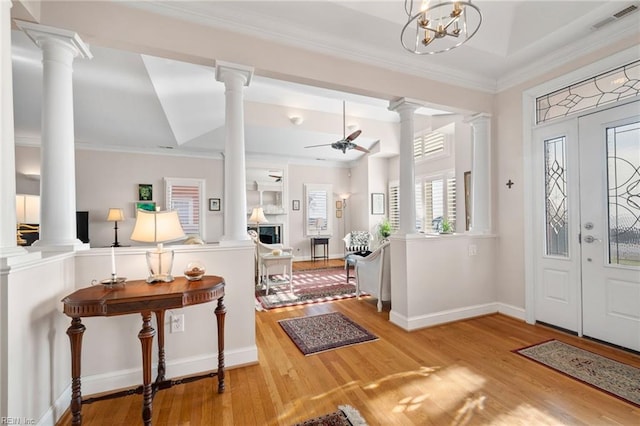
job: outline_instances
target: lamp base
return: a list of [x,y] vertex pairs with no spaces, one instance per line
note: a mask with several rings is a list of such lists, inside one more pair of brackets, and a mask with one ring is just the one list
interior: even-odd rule
[[146,252],[147,263],[149,268],[150,274],[146,281],[147,283],[166,282],[172,282],[174,278],[171,273],[174,256],[173,250],[165,250],[161,247],[156,248],[158,249]]

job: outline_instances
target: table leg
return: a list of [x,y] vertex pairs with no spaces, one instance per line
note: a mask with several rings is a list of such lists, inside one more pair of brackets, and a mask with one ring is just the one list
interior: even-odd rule
[[156,383],[160,382],[165,380],[166,368],[165,358],[164,339],[164,328],[165,310],[154,311],[156,319],[156,327],[158,339],[158,371],[156,379]]
[[151,312],[147,311],[146,312],[142,312],[143,324],[142,328],[138,335],[141,342],[143,367],[143,404],[142,417],[145,426],[150,426],[152,418],[152,401],[153,397],[152,390],[151,366],[152,356],[152,343],[155,331],[151,326]]
[[72,391],[70,407],[72,415],[72,426],[80,426],[82,422],[81,407],[82,409],[81,384],[81,359],[82,339],[85,327],[81,322],[81,318],[72,318],[71,324],[67,331],[67,335],[70,337],[71,355],[72,385]]
[[218,384],[218,393],[223,393],[225,389],[224,379],[225,381],[224,363],[224,331],[226,311],[223,300],[225,296],[221,296],[218,300],[215,312],[217,323],[218,351],[218,368],[217,372]]

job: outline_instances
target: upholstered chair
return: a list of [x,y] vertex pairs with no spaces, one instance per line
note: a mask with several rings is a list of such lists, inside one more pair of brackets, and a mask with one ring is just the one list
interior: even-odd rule
[[380,313],[382,309],[382,301],[391,301],[390,248],[390,242],[385,242],[367,256],[351,255],[355,259],[356,293],[358,297],[362,291],[363,292],[370,294],[377,299],[377,308]]

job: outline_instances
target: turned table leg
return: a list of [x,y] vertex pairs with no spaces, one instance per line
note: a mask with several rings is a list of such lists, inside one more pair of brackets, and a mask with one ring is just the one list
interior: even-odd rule
[[218,384],[218,393],[223,393],[225,389],[225,385],[224,380],[225,380],[224,363],[224,328],[225,324],[226,308],[223,301],[224,297],[222,295],[218,300],[215,312],[217,323],[218,349],[218,368],[217,372]]
[[165,358],[164,339],[164,325],[165,313],[164,309],[159,311],[154,311],[156,318],[158,345],[158,370],[157,374],[156,383],[158,383],[165,380],[166,368]]
[[82,422],[81,407],[82,409],[81,384],[81,359],[82,339],[85,327],[81,322],[81,318],[72,318],[71,324],[67,331],[67,333],[70,339],[71,353],[72,385],[72,391],[70,407],[72,415],[72,426],[80,426]]
[[141,342],[143,367],[143,404],[142,417],[145,426],[150,426],[152,418],[152,402],[153,398],[152,389],[152,373],[151,369],[152,353],[152,343],[155,331],[151,326],[151,312],[148,311],[142,312],[143,324],[142,328],[138,335]]

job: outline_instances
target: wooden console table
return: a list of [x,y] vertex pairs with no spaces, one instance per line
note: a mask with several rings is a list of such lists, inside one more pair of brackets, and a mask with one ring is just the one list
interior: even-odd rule
[[[137,280],[111,286],[97,285],[77,290],[63,299],[64,313],[73,319],[67,331],[71,346],[72,392],[70,407],[72,415],[72,425],[81,425],[82,421],[81,409],[82,404],[134,393],[143,393],[142,418],[145,426],[151,425],[153,397],[158,390],[206,377],[218,376],[218,393],[224,392],[224,325],[226,310],[223,302],[225,284],[223,278],[218,276],[204,276],[201,280],[189,282],[185,277],[177,277],[173,282],[149,284],[144,280]],[[143,370],[143,385],[134,390],[118,392],[112,395],[83,401],[81,394],[81,355],[82,339],[85,327],[81,322],[81,317],[104,316],[114,316],[137,313],[142,314],[142,328],[138,334],[142,348]],[[173,380],[165,380],[164,321],[165,311],[213,301],[217,300],[216,314],[218,345],[218,371],[192,378]],[[156,332],[151,326],[151,311],[155,314],[158,333],[158,375],[154,383],[151,378],[152,342]]]

